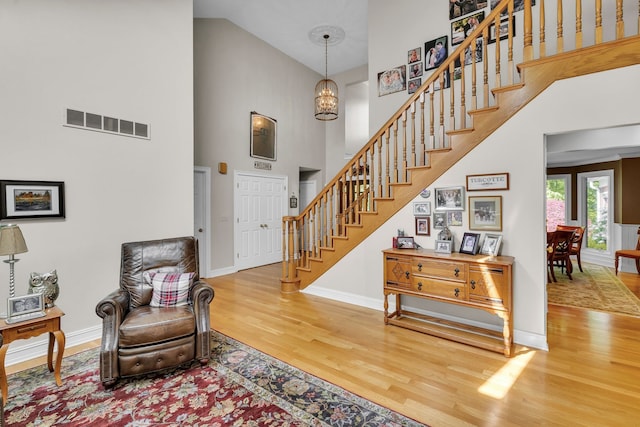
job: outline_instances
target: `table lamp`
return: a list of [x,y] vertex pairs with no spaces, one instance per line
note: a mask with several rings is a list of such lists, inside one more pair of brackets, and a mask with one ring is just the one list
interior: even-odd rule
[[10,297],[14,297],[15,295],[14,263],[20,260],[15,259],[14,255],[27,252],[28,250],[22,233],[19,227],[14,224],[9,224],[0,226],[0,255],[8,255],[9,259],[3,261],[9,264],[10,268]]

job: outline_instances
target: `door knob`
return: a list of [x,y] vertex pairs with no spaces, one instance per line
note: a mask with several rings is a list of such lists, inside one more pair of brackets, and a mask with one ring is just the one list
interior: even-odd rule
[[203,232],[203,228],[199,228],[198,231],[199,232]]

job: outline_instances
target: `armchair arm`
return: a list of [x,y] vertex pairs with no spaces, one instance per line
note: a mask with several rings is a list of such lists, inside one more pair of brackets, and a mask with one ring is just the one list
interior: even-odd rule
[[103,319],[103,330],[100,357],[100,368],[101,380],[104,384],[109,385],[115,383],[119,376],[118,353],[118,344],[119,328],[125,315],[128,311],[129,299],[129,293],[122,289],[120,289],[110,294],[96,305],[96,314]]
[[207,361],[210,357],[210,324],[209,305],[214,296],[214,290],[209,284],[203,281],[197,281],[191,289],[191,295],[193,304],[193,308],[196,322],[196,353],[195,357],[203,363]]

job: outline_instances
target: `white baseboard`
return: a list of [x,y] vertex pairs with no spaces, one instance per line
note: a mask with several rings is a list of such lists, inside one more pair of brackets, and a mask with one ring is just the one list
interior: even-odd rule
[[[384,304],[382,299],[371,298],[323,288],[313,288],[311,285],[300,292],[322,297],[342,302],[380,311],[384,310]],[[409,306],[405,306],[406,309],[420,314],[441,318],[446,320],[495,331],[502,332],[502,327],[485,323],[429,311]],[[524,331],[514,330],[514,343],[528,347],[548,351],[548,346],[546,336],[532,333]],[[390,301],[389,308],[391,312],[395,310],[395,305],[393,301]]]
[[205,278],[209,278],[214,277],[230,274],[236,273],[240,270],[238,270],[234,267],[226,267],[218,269],[210,270],[209,269],[208,273]]
[[[27,341],[22,347],[15,342],[10,345],[6,355],[5,365],[9,366],[39,357],[47,355],[48,349],[48,335],[44,334],[35,339]],[[86,343],[97,339],[101,339],[102,335],[102,323],[96,326],[82,330],[65,334],[65,348],[67,348]]]

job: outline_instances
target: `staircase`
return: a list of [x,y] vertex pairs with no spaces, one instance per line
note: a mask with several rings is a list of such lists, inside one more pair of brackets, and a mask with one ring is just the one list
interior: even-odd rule
[[[522,15],[522,37],[513,37],[514,0],[502,0],[441,65],[300,214],[283,218],[283,254],[281,292],[295,292],[306,287],[355,247],[515,114],[555,81],[640,63],[640,4],[634,6],[636,15],[627,19],[636,34],[625,36],[624,0],[606,0],[604,11],[601,0],[590,1],[584,6],[582,0],[576,0],[571,12],[575,17],[575,36],[571,39],[572,49],[564,50],[570,40],[564,38],[563,7],[567,0],[539,1],[532,9],[531,0],[524,0]],[[547,55],[546,18],[555,14],[554,55]],[[583,47],[583,33],[586,27],[593,36],[593,45]],[[596,17],[592,23],[583,23],[582,15]],[[534,37],[533,12],[539,15]],[[612,40],[603,40],[603,34],[616,34]],[[607,22],[602,16],[615,16],[615,22]],[[553,13],[548,13],[545,4],[553,3]],[[501,21],[506,32],[500,33]]]

